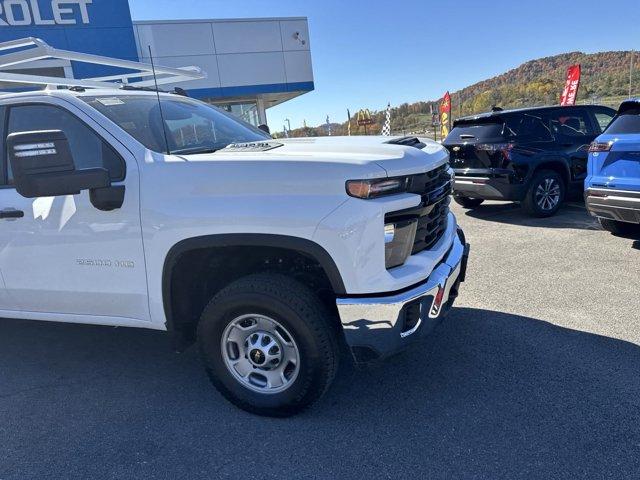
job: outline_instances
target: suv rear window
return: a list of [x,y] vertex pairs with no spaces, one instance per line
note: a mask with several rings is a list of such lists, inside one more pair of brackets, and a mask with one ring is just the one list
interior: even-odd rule
[[640,134],[640,108],[636,109],[629,109],[625,111],[625,113],[616,117],[605,131],[606,134],[634,134],[632,133]]
[[520,141],[553,141],[553,136],[540,117],[529,114],[510,114],[477,119],[459,121],[444,142],[448,144],[471,142],[495,142],[515,140]]
[[489,122],[484,120],[475,122],[463,122],[456,125],[446,139],[445,143],[462,143],[466,141],[499,141],[503,139],[504,122],[496,118]]

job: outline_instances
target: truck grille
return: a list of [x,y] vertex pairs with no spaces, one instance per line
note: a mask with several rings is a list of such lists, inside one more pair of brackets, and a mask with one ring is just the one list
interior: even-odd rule
[[447,196],[436,204],[431,212],[419,218],[418,222],[418,226],[414,243],[412,254],[415,254],[421,251],[430,249],[438,242],[446,230],[449,210],[450,197]]
[[387,214],[385,218],[385,223],[397,222],[405,220],[418,219],[417,229],[412,251],[412,255],[431,248],[442,238],[447,226],[450,201],[450,195],[452,191],[452,179],[448,169],[450,165],[446,164],[428,173],[412,176],[409,192],[422,195],[422,203],[415,208]]

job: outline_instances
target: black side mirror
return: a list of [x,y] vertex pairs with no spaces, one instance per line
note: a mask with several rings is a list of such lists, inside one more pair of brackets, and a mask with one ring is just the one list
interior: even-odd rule
[[48,131],[22,132],[10,134],[7,139],[8,157],[13,173],[15,186],[18,193],[27,198],[32,198],[79,194],[83,190],[108,188],[111,184],[109,174],[106,169],[100,168],[77,170],[71,152],[66,135],[62,131],[56,130]]

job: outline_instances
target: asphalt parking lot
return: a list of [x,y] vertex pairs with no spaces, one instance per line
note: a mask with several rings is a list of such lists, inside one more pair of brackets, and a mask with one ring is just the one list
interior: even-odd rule
[[235,409],[211,388],[193,348],[181,356],[171,353],[169,337],[157,332],[2,320],[0,333],[0,479],[259,478],[545,478],[638,478],[640,467],[640,301],[639,288],[640,242],[603,233],[579,206],[567,206],[554,219],[529,219],[512,204],[489,203],[470,213],[454,207],[473,249],[468,278],[455,309],[428,341],[374,369],[359,371],[344,367],[333,389],[315,408],[298,417],[285,420],[259,418]]

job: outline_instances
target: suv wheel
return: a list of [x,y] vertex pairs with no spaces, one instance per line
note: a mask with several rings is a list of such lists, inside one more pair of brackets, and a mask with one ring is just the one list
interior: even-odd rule
[[453,198],[455,202],[467,209],[472,209],[477,207],[481,205],[484,201],[484,199],[476,198],[472,198],[460,196],[454,196]]
[[628,235],[640,235],[640,225],[631,223],[618,221],[607,219],[602,218],[598,218],[600,224],[603,229],[615,235],[619,235],[623,236]]
[[553,215],[558,211],[565,196],[566,187],[562,178],[557,172],[550,170],[542,170],[535,174],[525,197],[521,205],[528,214],[538,217],[548,217]]
[[273,274],[260,274],[246,277],[234,282],[217,294],[203,312],[198,329],[198,342],[205,367],[213,384],[227,399],[242,409],[261,415],[283,417],[298,413],[320,398],[332,383],[338,364],[338,342],[329,311],[313,292],[301,284],[285,276]]

